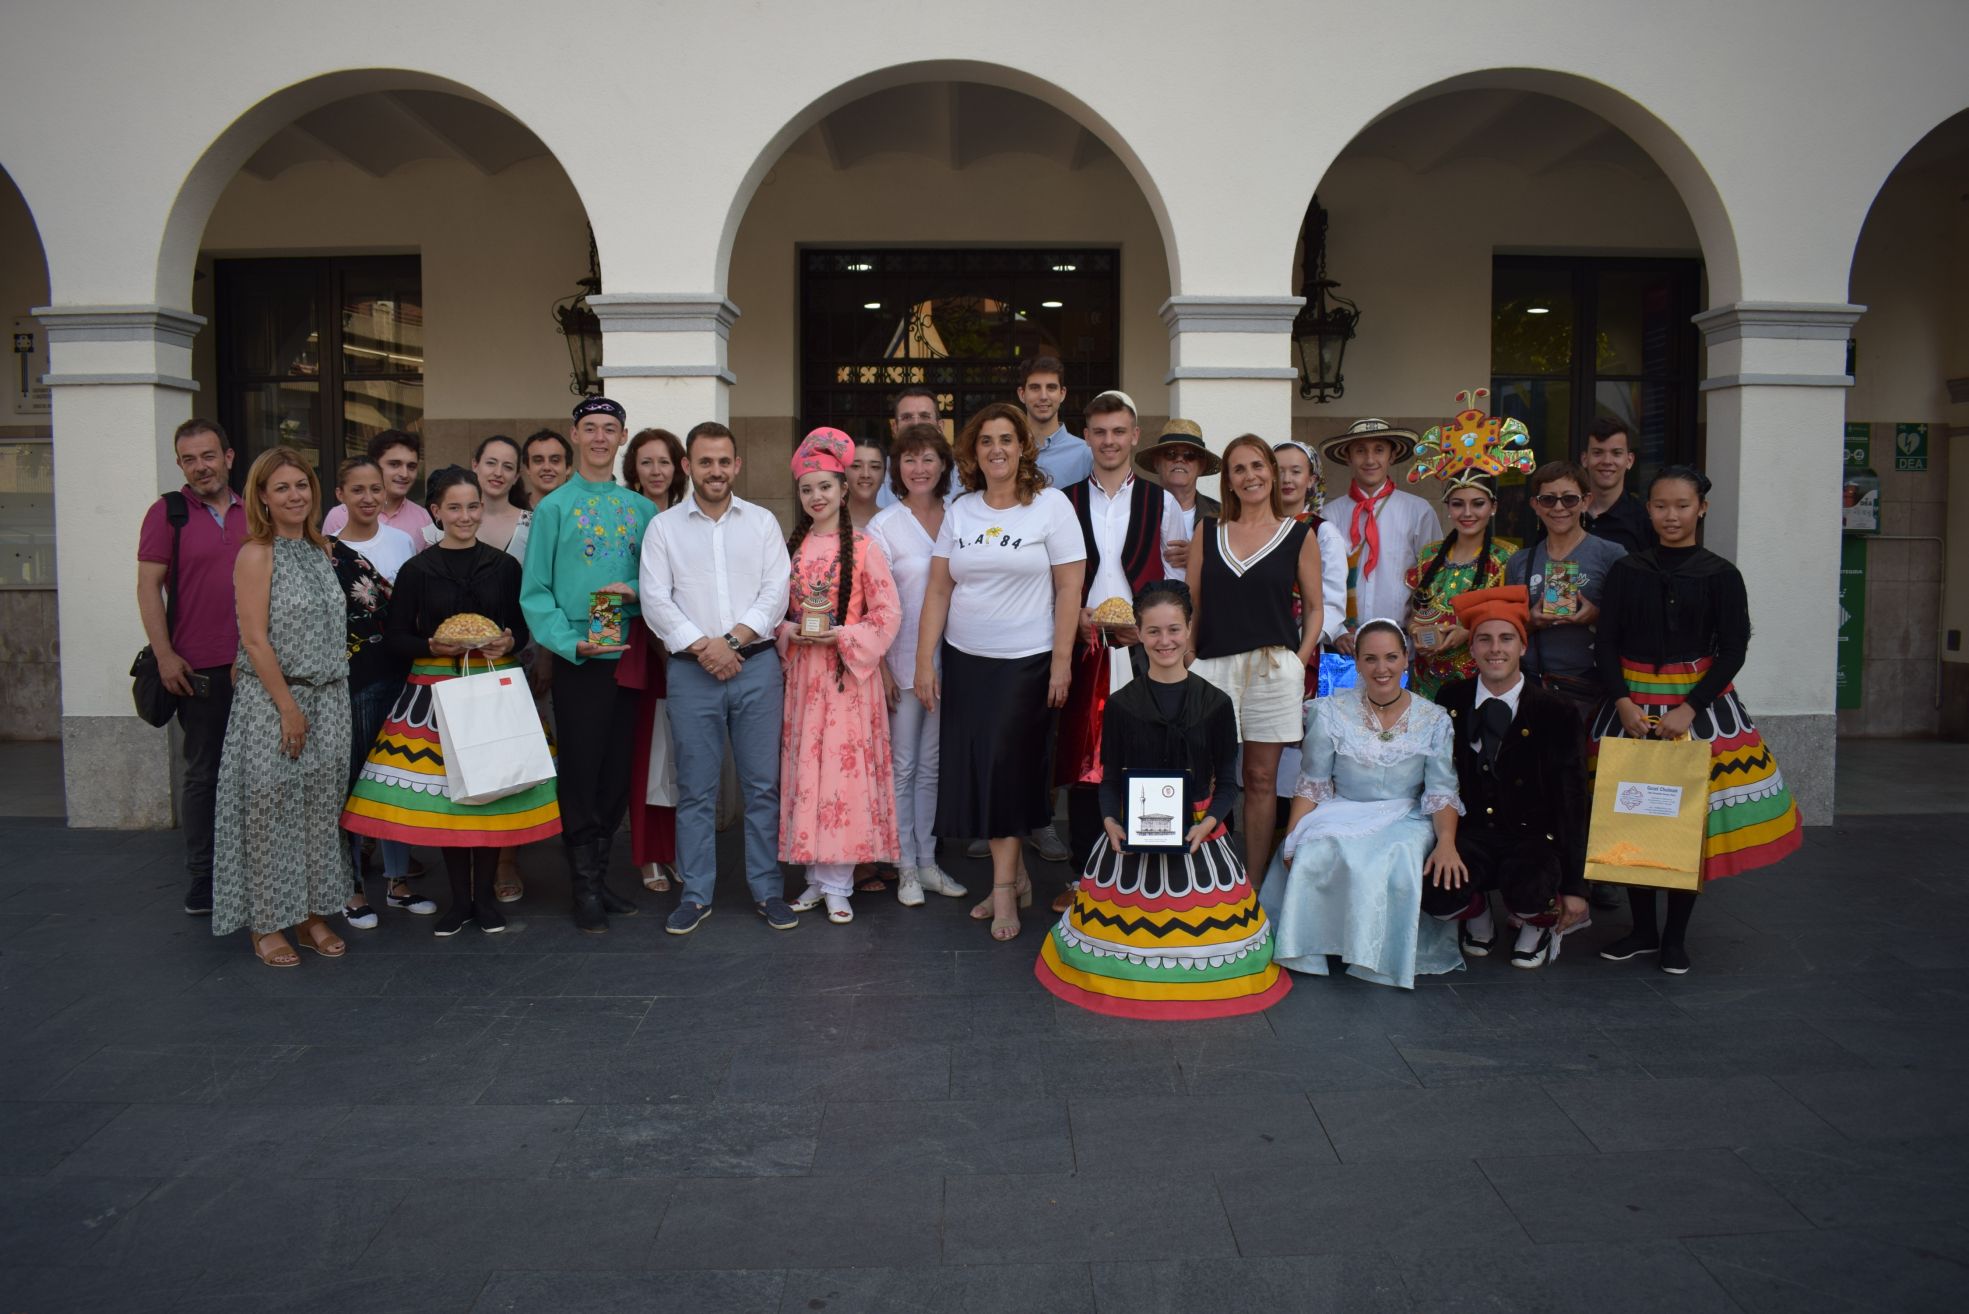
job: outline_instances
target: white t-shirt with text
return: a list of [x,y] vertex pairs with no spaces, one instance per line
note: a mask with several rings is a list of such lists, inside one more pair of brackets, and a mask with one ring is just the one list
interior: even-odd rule
[[970,655],[1002,659],[1021,658],[1052,651],[1054,626],[1053,566],[1085,560],[1085,542],[1071,505],[1060,491],[1045,488],[1028,504],[995,509],[986,504],[984,493],[968,493],[952,502],[933,552],[948,560],[954,587],[944,636],[953,647]]

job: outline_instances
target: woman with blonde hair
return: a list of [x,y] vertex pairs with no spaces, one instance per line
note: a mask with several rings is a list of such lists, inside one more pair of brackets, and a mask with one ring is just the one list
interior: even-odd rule
[[1065,704],[1070,684],[1070,657],[1079,617],[1086,550],[1078,521],[1065,495],[1049,487],[1036,461],[1037,447],[1022,409],[997,402],[981,409],[963,428],[955,445],[956,467],[967,491],[949,506],[936,539],[919,624],[913,691],[928,714],[938,711],[943,680],[961,695],[944,706],[936,831],[940,837],[986,838],[994,867],[992,895],[971,912],[977,920],[989,919],[994,940],[1009,941],[1020,932],[1019,908],[1030,905],[1031,887],[1021,854],[1023,837],[1052,821],[1049,746],[1053,718],[1046,713]]
[[222,935],[250,926],[255,954],[269,967],[297,967],[299,958],[283,931],[295,927],[302,944],[327,958],[341,957],[347,947],[322,919],[341,911],[352,890],[352,868],[338,823],[350,751],[346,597],[333,565],[332,547],[319,528],[321,489],[306,457],[292,447],[276,446],[258,457],[248,475],[245,494],[248,534],[235,563],[234,587],[241,639],[233,700],[221,759],[216,798],[213,934]]
[[[1234,438],[1223,451],[1222,519],[1198,522],[1189,581],[1194,605],[1195,673],[1230,697],[1242,739],[1243,835],[1247,868],[1256,880],[1267,868],[1276,821],[1276,773],[1283,749],[1303,737],[1305,668],[1317,652],[1324,606],[1320,548],[1310,525],[1292,518],[1282,500],[1277,460],[1271,445],[1254,433]],[[1294,604],[1313,622],[1302,626]]]

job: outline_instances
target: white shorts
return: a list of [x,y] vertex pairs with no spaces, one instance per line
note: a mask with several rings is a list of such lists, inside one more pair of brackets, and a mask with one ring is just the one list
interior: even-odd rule
[[1298,744],[1304,736],[1303,712],[1305,669],[1295,650],[1277,646],[1229,656],[1195,660],[1190,670],[1228,695],[1238,719],[1241,742]]

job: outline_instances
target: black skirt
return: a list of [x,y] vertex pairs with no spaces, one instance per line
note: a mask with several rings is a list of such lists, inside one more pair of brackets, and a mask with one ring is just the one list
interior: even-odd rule
[[942,648],[941,700],[941,753],[935,833],[942,838],[1002,838],[1025,835],[1052,822],[1051,753],[1055,718],[1046,704],[1052,656],[1045,652],[1024,658],[998,659],[967,654],[945,643]]

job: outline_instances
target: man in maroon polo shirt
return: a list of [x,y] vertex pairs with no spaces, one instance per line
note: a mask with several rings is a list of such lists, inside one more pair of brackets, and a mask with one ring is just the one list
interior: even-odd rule
[[183,733],[184,776],[181,815],[190,883],[183,908],[188,915],[211,914],[215,788],[232,696],[231,669],[239,644],[233,585],[234,561],[247,531],[244,504],[228,485],[234,454],[220,424],[192,418],[174,433],[175,459],[186,481],[180,491],[187,517],[175,535],[166,498],[160,497],[146,512],[138,541],[138,606],[164,686],[179,699],[177,718]]

